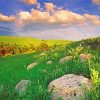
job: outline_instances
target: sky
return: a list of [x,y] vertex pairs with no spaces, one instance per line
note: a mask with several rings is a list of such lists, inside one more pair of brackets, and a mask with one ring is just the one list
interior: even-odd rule
[[43,39],[52,39],[75,40],[79,40],[93,37],[97,37],[100,36],[100,0],[0,0],[0,35],[13,36],[18,36],[31,37]]

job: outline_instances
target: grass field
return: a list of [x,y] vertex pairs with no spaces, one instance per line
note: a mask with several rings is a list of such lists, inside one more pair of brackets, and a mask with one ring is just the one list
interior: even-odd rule
[[[78,42],[74,42],[68,45],[60,46],[57,47],[46,51],[46,52],[43,53],[47,54],[44,56],[40,56],[40,55],[42,52],[38,52],[27,54],[23,54],[12,56],[7,57],[3,57],[0,61],[0,83],[4,85],[5,89],[3,93],[0,96],[0,100],[50,100],[50,94],[48,91],[48,84],[53,80],[66,74],[70,73],[77,74],[81,74],[89,78],[91,78],[91,70],[89,69],[95,69],[97,72],[100,72],[100,48],[99,50],[95,49],[97,45],[94,44],[97,42],[92,42],[92,44],[94,43],[93,49],[90,43],[89,45],[87,41],[89,41],[90,40],[86,40],[84,41]],[[19,81],[23,80],[23,79],[27,80],[27,79],[32,81],[32,85],[27,94],[23,97],[22,98],[17,96],[14,91],[14,88]],[[88,95],[89,100],[99,100],[100,92],[100,87],[96,87],[96,85],[94,85],[95,89],[95,92],[89,92]],[[93,57],[92,59],[85,62],[81,62],[79,58],[79,55],[82,53],[89,53],[93,55]],[[71,55],[75,58],[74,59],[64,64],[63,65],[59,64],[59,59],[67,55]],[[39,64],[31,70],[29,71],[27,71],[27,66],[34,62],[38,62]],[[49,65],[45,63],[49,60],[53,61],[53,64]],[[97,81],[99,81],[100,77],[100,73],[99,73],[99,77],[97,77]],[[94,41],[100,41],[100,38],[99,38]],[[96,96],[95,94],[96,92]],[[86,100],[85,98],[84,100]]]
[[12,55],[26,53],[30,53],[40,50],[46,50],[54,46],[61,45],[65,45],[66,43],[66,45],[70,43],[71,43],[71,41],[65,40],[42,40],[34,38],[28,37],[22,37],[8,36],[0,36],[0,56],[3,55],[7,55],[5,56]]
[[29,44],[34,44],[34,46],[38,46],[40,43],[44,42],[48,44],[50,46],[54,45],[55,43],[57,45],[69,43],[71,41],[63,40],[42,40],[34,38],[28,37],[22,37],[8,36],[0,36],[0,42],[2,42],[12,44],[24,45],[29,46]]

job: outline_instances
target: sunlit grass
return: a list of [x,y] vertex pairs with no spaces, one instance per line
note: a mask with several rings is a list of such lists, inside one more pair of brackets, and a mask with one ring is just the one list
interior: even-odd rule
[[[50,100],[50,94],[48,90],[48,86],[51,81],[64,75],[70,73],[82,75],[89,78],[90,80],[91,78],[93,82],[91,83],[96,84],[97,84],[98,79],[100,79],[100,60],[99,55],[100,57],[100,53],[98,50],[94,50],[86,48],[83,48],[83,46],[79,47],[81,46],[77,44],[76,46],[73,44],[71,44],[67,46],[61,46],[53,48],[44,52],[43,53],[45,53],[45,55],[43,55],[42,56],[42,52],[36,52],[34,53],[17,55],[15,56],[3,57],[0,62],[0,83],[4,85],[5,89],[3,93],[0,96],[0,100],[17,100],[17,98],[23,99],[24,98],[27,100]],[[19,97],[17,96],[19,95],[15,94],[14,89],[17,83],[21,80],[23,80],[23,79],[27,80],[31,80],[32,84],[32,86],[24,97]],[[92,89],[90,90],[92,91],[87,91],[86,96],[84,100],[99,100],[100,88],[100,83],[97,88],[96,85],[94,85],[95,93],[94,93]],[[82,53],[89,53],[93,55],[93,58],[89,60],[85,61],[82,62],[79,57],[79,55]],[[70,55],[75,56],[73,60],[69,61],[64,64],[63,65],[59,64],[59,60],[63,57],[68,55]],[[34,62],[39,62],[39,65],[35,66],[32,70],[28,71],[27,70],[27,66]],[[50,65],[45,63],[49,60],[53,61],[53,64]],[[96,92],[98,94],[96,95],[95,95]],[[68,52],[69,51],[71,52]],[[89,99],[86,99],[87,98]]]

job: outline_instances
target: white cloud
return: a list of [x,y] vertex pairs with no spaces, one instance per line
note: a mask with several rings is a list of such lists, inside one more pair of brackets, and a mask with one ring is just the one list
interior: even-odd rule
[[16,16],[6,16],[2,14],[0,14],[0,21],[7,22],[14,22],[16,18],[14,17]]
[[46,7],[47,11],[43,11],[39,10],[31,9],[31,12],[21,11],[22,12],[18,13],[17,18],[18,16],[18,20],[17,22],[18,26],[23,26],[29,24],[33,24],[31,23],[36,24],[47,24],[51,25],[56,24],[64,25],[65,26],[78,24],[82,25],[82,24],[84,25],[90,23],[94,25],[100,25],[100,16],[87,14],[82,15],[66,10],[62,9],[58,10],[60,9],[55,10],[52,14],[49,12],[54,10],[54,7]]
[[44,12],[39,10],[32,9],[30,13],[28,12],[22,11],[19,13],[18,14],[18,21],[19,23],[17,24],[21,25],[21,26],[26,24],[26,25],[31,23],[35,23],[48,24],[58,24],[65,25],[63,24],[67,25],[78,24],[85,23],[86,20],[84,16],[77,14],[67,10],[59,10],[55,11],[51,16],[49,12],[45,11]]
[[45,3],[45,7],[48,12],[54,12],[56,6],[52,3]]
[[84,14],[85,18],[86,16],[87,21],[89,21],[93,23],[95,25],[100,25],[100,17],[96,15]]

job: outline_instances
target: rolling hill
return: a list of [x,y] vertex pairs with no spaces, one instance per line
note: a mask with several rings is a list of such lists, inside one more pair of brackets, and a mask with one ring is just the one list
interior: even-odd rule
[[35,44],[33,45],[37,46],[41,43],[43,42],[49,44],[47,45],[51,46],[56,44],[57,45],[70,43],[70,41],[66,40],[43,40],[30,37],[22,37],[8,36],[0,36],[0,42],[2,42],[12,44],[23,45],[27,45],[28,46],[30,44]]
[[[50,94],[48,91],[48,85],[51,81],[64,75],[69,73],[74,74],[82,75],[90,79],[91,79],[91,69],[95,69],[95,73],[92,75],[97,75],[96,71],[97,72],[99,73],[98,76],[93,76],[94,80],[91,81],[96,82],[94,81],[99,82],[98,80],[100,79],[100,49],[95,49],[98,45],[96,44],[100,43],[100,38],[93,38],[95,39],[90,39],[74,42],[67,45],[57,46],[59,47],[52,48],[44,52],[45,51],[31,53],[29,54],[23,54],[6,57],[3,57],[0,61],[0,85],[1,83],[4,87],[4,90],[2,94],[0,94],[0,100],[16,100],[20,99],[33,100],[50,100]],[[32,83],[32,87],[24,97],[20,97],[15,93],[14,89],[17,83],[21,81],[22,80],[30,80]],[[100,87],[98,87],[98,85],[100,86],[100,83],[94,83],[93,88],[94,89],[87,93],[88,99],[87,98],[87,97],[83,100],[100,100],[98,99],[100,96]],[[84,62],[83,63],[80,59],[80,54],[91,54],[92,56],[92,58]],[[60,64],[59,61],[62,58],[66,56],[73,56],[73,60],[63,63],[65,64]],[[34,62],[38,62],[39,64],[32,69],[28,71],[27,68],[27,66]],[[45,62],[50,61],[54,62],[52,64],[48,64]],[[93,48],[92,46],[93,43]]]

